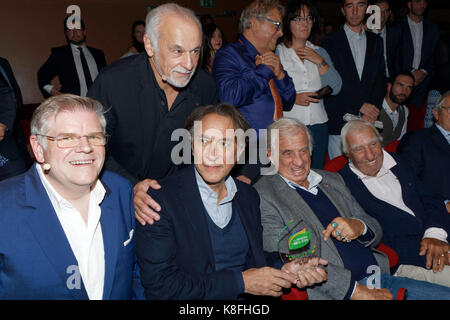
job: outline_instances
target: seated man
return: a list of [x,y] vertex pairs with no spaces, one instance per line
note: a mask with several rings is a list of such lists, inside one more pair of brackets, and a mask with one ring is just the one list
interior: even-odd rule
[[[400,287],[407,288],[409,299],[450,299],[450,289],[430,283],[404,278],[390,276],[388,262],[386,256],[373,248],[377,246],[382,237],[381,227],[375,219],[367,215],[350,193],[341,177],[335,173],[310,169],[313,140],[309,131],[302,123],[290,118],[281,118],[268,127],[268,154],[272,162],[278,169],[278,174],[262,177],[255,185],[261,199],[261,216],[263,227],[263,242],[265,250],[271,252],[285,252],[289,250],[288,241],[279,236],[281,230],[287,228],[288,234],[294,236],[299,230],[291,227],[295,224],[289,222],[302,220],[304,227],[310,229],[311,240],[316,246],[321,248],[321,257],[329,261],[327,268],[328,280],[320,285],[307,288],[309,299],[392,299]],[[380,287],[370,287],[372,279],[369,275],[375,270],[382,270],[374,275],[379,278]]]
[[439,99],[433,110],[433,115],[437,122],[432,127],[411,132],[406,135],[399,144],[398,149],[398,154],[402,156],[409,164],[413,168],[414,172],[424,184],[426,188],[433,192],[442,196],[446,201],[447,210],[450,214],[450,172],[449,168],[450,160],[450,90]]
[[[132,188],[128,181],[113,173],[105,171],[99,179],[105,158],[106,126],[102,105],[96,100],[65,94],[46,99],[34,112],[31,124],[31,145],[37,162],[25,173],[1,182],[0,191],[0,299],[89,299],[93,300],[108,299],[132,299],[134,288],[140,288],[133,283],[134,274],[138,275],[136,267],[134,231],[135,225]],[[140,293],[136,289],[137,297],[143,297],[143,291],[141,286]]]
[[383,124],[383,129],[381,134],[383,138],[383,146],[385,146],[396,140],[400,140],[405,134],[407,129],[408,109],[404,104],[408,99],[412,92],[414,84],[414,78],[412,74],[404,73],[400,73],[388,80],[387,90],[379,117]]
[[[295,261],[286,264],[279,270],[281,264],[277,257],[266,256],[262,247],[262,229],[260,219],[258,194],[252,187],[228,176],[238,157],[245,147],[245,142],[237,141],[234,130],[249,128],[246,120],[234,107],[224,104],[196,108],[187,120],[187,127],[191,133],[194,159],[195,163],[162,180],[160,190],[149,189],[149,193],[161,206],[161,219],[152,225],[137,226],[137,253],[147,299],[234,299],[243,297],[244,293],[255,295],[280,296],[283,288],[289,288],[293,283],[301,287],[324,281],[327,275],[322,269],[311,268],[302,271],[302,266]],[[316,259],[311,261],[311,266],[321,263],[326,265],[326,261]],[[199,122],[201,127],[195,127]],[[276,267],[267,267],[268,264]]]
[[446,211],[443,199],[427,190],[414,174],[409,166],[398,156],[382,150],[382,138],[372,124],[359,120],[348,122],[343,128],[342,133],[343,151],[349,159],[349,163],[339,172],[345,180],[347,186],[368,214],[377,219],[383,229],[384,236],[382,241],[396,251],[399,256],[399,267],[396,274],[443,285],[450,286],[450,274],[447,236],[450,229],[450,216]]

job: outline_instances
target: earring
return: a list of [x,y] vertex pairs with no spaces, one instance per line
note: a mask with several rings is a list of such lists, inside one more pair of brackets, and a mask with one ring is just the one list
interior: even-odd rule
[[49,171],[51,169],[51,165],[48,163],[44,163],[43,168],[44,171]]

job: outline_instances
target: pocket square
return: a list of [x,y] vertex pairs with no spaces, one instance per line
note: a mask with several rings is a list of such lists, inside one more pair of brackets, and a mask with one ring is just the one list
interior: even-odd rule
[[129,233],[129,239],[127,240],[123,243],[124,247],[128,245],[131,241],[133,237],[134,233],[134,229],[132,229]]

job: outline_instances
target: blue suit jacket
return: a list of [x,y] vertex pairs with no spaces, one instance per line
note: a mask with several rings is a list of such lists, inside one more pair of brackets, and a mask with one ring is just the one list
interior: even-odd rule
[[378,220],[383,230],[383,237],[382,242],[395,250],[399,256],[399,263],[425,266],[425,257],[419,256],[420,247],[420,243],[426,229],[432,227],[442,228],[450,233],[450,217],[445,209],[444,202],[442,198],[429,192],[423,185],[419,179],[414,175],[410,167],[397,155],[391,154],[397,163],[391,170],[398,179],[401,185],[402,190],[403,202],[414,212],[415,217],[375,197],[371,193],[363,183],[351,170],[348,163],[339,172],[344,179],[347,186],[353,195],[368,214]]
[[374,105],[380,109],[381,108],[387,85],[385,75],[385,68],[383,42],[381,37],[371,32],[366,32],[367,39],[367,43],[365,59],[361,80],[360,80],[347,37],[343,28],[326,37],[323,46],[329,54],[337,71],[338,71],[342,79],[342,87],[339,94],[324,99],[325,107],[329,118],[328,125],[330,134],[336,135],[340,135],[340,131],[345,123],[343,119],[344,114],[348,113],[358,115],[362,105],[366,102]]
[[216,54],[214,60],[212,70],[212,74],[216,81],[219,91],[219,97],[220,101],[228,103],[238,108],[245,117],[254,130],[262,129],[266,129],[273,121],[275,105],[269,86],[269,81],[273,78],[283,103],[283,110],[287,111],[291,110],[294,104],[296,95],[295,87],[291,79],[286,72],[286,76],[282,80],[278,81],[269,67],[263,64],[256,66],[255,61],[256,56],[259,54],[256,49],[242,34],[239,41],[221,48]]
[[444,197],[446,200],[450,200],[450,172],[449,168],[450,160],[450,144],[434,124],[432,127],[419,130],[408,133],[401,139],[396,152],[404,158],[413,169],[415,173],[429,190]]
[[[76,283],[71,266],[77,266],[78,264],[65,234],[37,172],[34,164],[25,174],[0,182],[0,299],[56,299],[60,300],[73,299],[82,300],[88,298],[83,282],[78,289],[69,289],[68,284]],[[105,172],[101,180],[107,191],[101,206],[101,223],[105,255],[105,273],[103,299],[122,299],[143,298],[143,290],[139,285],[137,265],[135,260],[135,236],[125,247],[124,242],[130,238],[130,231],[135,229],[135,225],[132,188],[124,178],[110,172]]]
[[[428,94],[428,88],[430,84],[433,65],[434,52],[438,43],[439,37],[439,31],[437,25],[425,19],[423,21],[423,38],[421,54],[421,59],[419,69],[423,69],[427,71],[428,74],[422,83],[417,87],[415,89],[410,99],[411,104],[420,107],[426,99]],[[396,23],[395,28],[399,29],[400,36],[398,61],[399,65],[399,71],[409,72],[413,69],[414,47],[411,33],[406,16]]]
[[[161,190],[149,190],[149,194],[161,205],[161,219],[152,225],[141,226],[137,223],[137,253],[142,282],[147,299],[205,299],[209,300],[226,299],[236,299],[239,293],[235,272],[230,270],[216,271],[214,255],[206,218],[207,212],[203,204],[195,177],[194,166],[190,165],[160,182]],[[237,205],[240,218],[247,235],[249,243],[249,251],[247,257],[247,268],[261,267],[266,265],[266,257],[263,250],[261,222],[259,204],[259,197],[255,189],[235,179],[238,191],[233,199],[233,205]],[[267,254],[269,264],[274,265],[279,258],[275,255]]]

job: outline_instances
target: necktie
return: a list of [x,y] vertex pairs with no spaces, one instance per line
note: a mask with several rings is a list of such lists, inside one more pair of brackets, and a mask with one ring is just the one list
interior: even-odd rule
[[275,84],[273,79],[272,78],[269,82],[269,85],[275,104],[273,119],[274,121],[278,119],[283,117],[283,107],[281,98]]
[[80,57],[82,65],[83,71],[85,77],[87,89],[88,88],[92,85],[92,80],[90,72],[88,66],[87,61],[81,47],[77,47],[80,52]]

